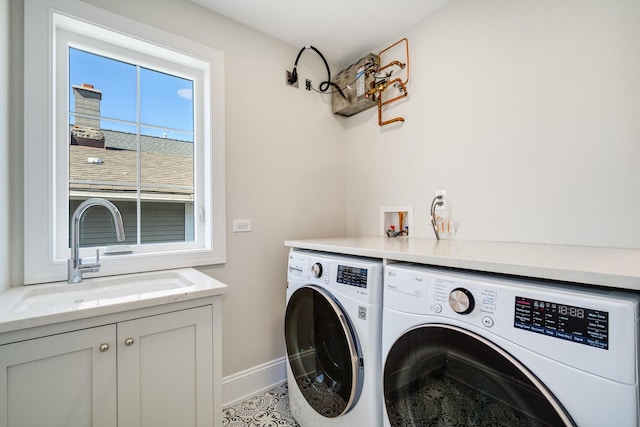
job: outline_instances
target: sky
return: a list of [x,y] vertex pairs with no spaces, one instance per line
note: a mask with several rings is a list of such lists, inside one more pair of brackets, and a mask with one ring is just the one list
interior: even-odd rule
[[[69,52],[69,82],[70,112],[76,111],[72,89],[73,85],[89,84],[103,93],[100,106],[101,128],[133,133],[137,132],[136,109],[137,67],[131,64],[104,57],[70,47]],[[192,100],[193,82],[189,80],[140,67],[140,130],[141,134],[189,141],[193,142],[193,104]],[[73,116],[70,114],[70,122],[73,123]],[[129,122],[124,123],[108,119]]]

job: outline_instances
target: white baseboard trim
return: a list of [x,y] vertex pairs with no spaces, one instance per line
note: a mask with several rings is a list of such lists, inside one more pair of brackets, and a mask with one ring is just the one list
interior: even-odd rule
[[223,395],[223,408],[226,408],[255,395],[279,385],[286,381],[286,359],[282,357],[234,374],[224,377],[222,381]]

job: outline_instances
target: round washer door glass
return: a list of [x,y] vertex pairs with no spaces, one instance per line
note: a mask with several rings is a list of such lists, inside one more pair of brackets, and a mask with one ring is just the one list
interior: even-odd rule
[[418,327],[407,332],[398,339],[390,350],[384,368],[384,395],[387,414],[391,426],[465,425],[474,426],[575,426],[560,404],[539,380],[514,358],[499,347],[487,340],[466,330],[454,326],[433,324]]
[[358,348],[354,331],[342,309],[329,293],[319,288],[308,286],[296,290],[291,296],[287,305],[285,320],[285,337],[288,360],[297,385],[307,402],[321,415],[331,418],[344,414],[356,403],[361,389],[362,375],[361,355]]

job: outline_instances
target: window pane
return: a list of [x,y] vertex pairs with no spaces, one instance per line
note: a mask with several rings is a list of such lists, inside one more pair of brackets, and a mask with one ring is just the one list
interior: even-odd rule
[[[193,236],[194,166],[193,143],[164,137],[147,136],[153,130],[142,128],[140,161],[141,173],[141,197],[143,205],[141,221],[143,225],[142,234],[142,243],[177,241],[179,236],[181,241],[193,241]],[[145,234],[146,226],[153,228],[157,227],[166,231],[166,236],[164,240],[157,233]]]
[[[142,124],[179,130],[184,132],[193,133],[193,81],[141,67],[140,72],[141,109],[140,114]],[[184,139],[184,135],[178,138],[177,135],[167,135],[171,138]]]
[[[120,61],[73,48],[69,48],[69,97],[70,113],[85,114],[97,117],[103,117],[136,122],[136,66]],[[81,118],[76,118],[75,125],[85,125]],[[88,126],[97,127],[95,121],[89,121]]]
[[175,242],[193,241],[193,237],[188,235],[189,229],[186,219],[187,215],[192,215],[192,211],[191,204],[179,202],[175,203],[161,202],[143,202],[141,212],[142,223],[141,236],[141,243],[146,244],[156,243]]
[[116,131],[74,126],[70,127],[69,166],[69,193],[71,199],[83,199],[91,197],[111,197],[135,199],[137,191],[137,162],[136,143],[135,126],[119,126],[122,131]]

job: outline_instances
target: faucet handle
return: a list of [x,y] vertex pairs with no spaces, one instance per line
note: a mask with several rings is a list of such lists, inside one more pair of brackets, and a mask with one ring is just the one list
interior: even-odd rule
[[92,272],[97,272],[99,271],[101,266],[100,262],[99,249],[96,249],[96,259],[95,263],[92,263],[89,265],[90,269],[89,271]]

